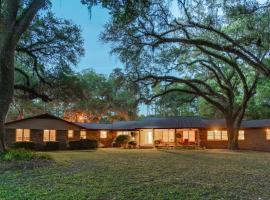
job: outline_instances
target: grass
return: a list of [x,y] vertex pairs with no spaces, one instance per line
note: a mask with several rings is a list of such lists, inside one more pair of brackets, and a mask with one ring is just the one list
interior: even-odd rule
[[28,169],[32,169],[40,167],[47,166],[50,164],[54,163],[51,156],[47,154],[43,153],[40,153],[22,149],[11,149],[3,153],[0,153],[0,173],[6,172],[8,170],[13,170],[24,169],[22,170]]
[[218,150],[150,150],[100,149],[96,151],[71,151],[53,152],[49,153],[57,163],[46,167],[27,170],[7,170],[0,174],[0,199],[118,199],[200,199],[270,199],[270,153],[256,152],[233,152]]
[[22,160],[41,159],[51,159],[51,157],[47,154],[43,154],[32,151],[21,149],[11,149],[5,152],[0,154],[0,159],[3,161]]

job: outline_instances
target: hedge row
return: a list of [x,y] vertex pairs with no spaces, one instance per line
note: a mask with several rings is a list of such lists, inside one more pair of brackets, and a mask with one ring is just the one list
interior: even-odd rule
[[[45,142],[45,145],[41,148],[37,146],[41,146],[40,145],[30,141],[25,141],[21,142],[16,142],[13,144],[13,148],[16,149],[38,150],[37,149],[52,151],[53,150],[59,150],[60,144],[58,141],[53,141]],[[82,140],[74,141],[69,141],[67,147],[68,148],[72,150],[79,149],[96,149],[98,146],[98,141],[96,140],[84,139],[80,139]]]
[[69,141],[69,148],[73,150],[78,149],[96,149],[98,146],[98,141],[96,140],[84,139],[80,139],[82,140],[74,141]]

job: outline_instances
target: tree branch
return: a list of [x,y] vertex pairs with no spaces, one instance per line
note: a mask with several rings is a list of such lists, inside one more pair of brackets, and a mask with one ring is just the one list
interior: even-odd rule
[[29,94],[31,99],[38,98],[42,99],[44,102],[48,102],[53,100],[48,96],[49,95],[41,94],[39,93],[32,88],[29,88],[23,85],[21,85],[15,84],[14,87],[15,90],[20,90],[28,93]]

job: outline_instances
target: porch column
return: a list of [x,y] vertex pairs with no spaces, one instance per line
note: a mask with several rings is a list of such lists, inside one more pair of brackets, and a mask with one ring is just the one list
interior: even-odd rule
[[139,128],[138,137],[138,145],[140,148],[140,136],[141,138],[140,134],[140,130]]
[[200,145],[200,136],[198,128],[196,132],[197,132],[197,143],[199,147]]
[[176,133],[176,129],[174,129],[174,138],[175,146],[177,146],[177,142]]
[[152,146],[154,146],[154,129],[152,127]]

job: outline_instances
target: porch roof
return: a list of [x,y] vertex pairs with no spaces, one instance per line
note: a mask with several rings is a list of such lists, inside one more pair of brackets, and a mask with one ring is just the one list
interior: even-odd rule
[[196,116],[194,117],[154,117],[146,118],[143,120],[139,121],[136,128],[203,128],[204,126],[204,125],[201,118]]
[[108,124],[92,123],[75,123],[77,124],[85,128],[85,129],[100,130],[111,130],[112,128],[112,124]]

